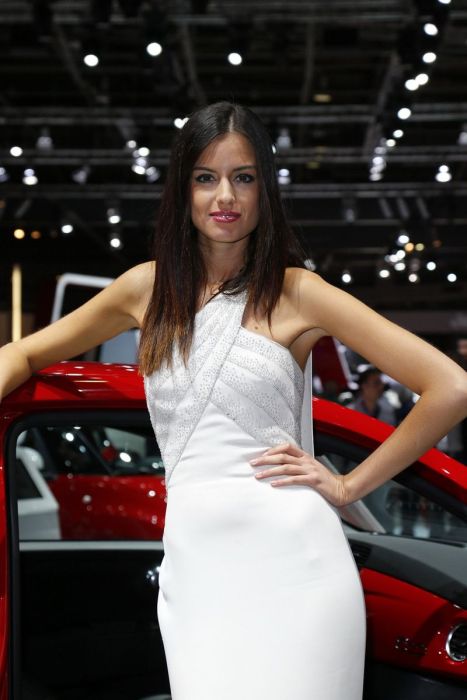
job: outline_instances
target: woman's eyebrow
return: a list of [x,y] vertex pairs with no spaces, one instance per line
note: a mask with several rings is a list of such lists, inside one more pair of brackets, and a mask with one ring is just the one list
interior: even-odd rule
[[[245,165],[233,169],[233,171],[243,170],[248,169],[256,169],[256,165]],[[210,172],[216,172],[216,171],[210,168],[203,166],[196,166],[192,169],[195,170],[206,170]]]

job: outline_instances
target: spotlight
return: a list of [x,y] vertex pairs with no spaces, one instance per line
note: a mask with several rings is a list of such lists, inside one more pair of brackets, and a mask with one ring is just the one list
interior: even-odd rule
[[174,119],[174,124],[177,128],[181,129],[188,120],[188,117],[180,118],[178,117]]
[[91,54],[86,54],[83,59],[83,62],[89,67],[96,67],[99,63],[99,59],[97,55],[90,53]]
[[231,65],[237,66],[241,64],[243,60],[241,55],[237,52],[230,52],[227,57],[227,59]]
[[285,127],[280,129],[278,137],[276,141],[276,145],[278,150],[288,149],[292,147],[291,137],[290,136],[289,129]]
[[430,271],[434,271],[436,268],[437,267],[435,262],[433,261],[428,261],[426,264],[426,269]]
[[112,205],[114,206],[109,206],[107,210],[107,214],[108,222],[113,225],[119,224],[121,220],[121,216],[117,205]]
[[290,175],[290,171],[286,168],[280,168],[278,172],[278,183],[282,185],[286,185],[290,184],[291,180]]
[[49,151],[53,149],[53,142],[48,127],[42,128],[39,136],[36,142],[36,149],[43,151]]
[[447,276],[447,280],[451,283],[457,281],[457,275],[454,273],[449,273]]
[[410,108],[406,107],[403,107],[398,110],[397,114],[398,118],[404,120],[408,119],[411,115],[412,113]]
[[388,269],[384,268],[383,267],[380,271],[379,269],[379,277],[385,279],[390,277],[390,272]]
[[419,88],[419,84],[417,80],[415,79],[409,79],[405,82],[405,86],[407,90],[413,91],[417,90]]
[[401,138],[404,134],[403,130],[401,129],[396,129],[395,131],[394,129],[393,136],[395,138]]
[[409,236],[405,232],[401,232],[398,237],[397,239],[397,243],[400,245],[404,245],[408,243],[410,239],[409,240]]
[[86,165],[74,170],[71,175],[73,181],[79,184],[86,184],[87,180],[90,173],[90,166]]
[[113,232],[109,234],[109,246],[115,249],[119,249],[123,247],[121,236],[118,232]]
[[350,284],[352,281],[352,277],[348,270],[345,270],[343,273],[341,278],[343,283],[348,284]]
[[435,178],[438,182],[448,182],[452,179],[452,175],[449,169],[449,165],[441,165],[440,164],[438,173],[436,173]]
[[422,59],[424,63],[430,64],[436,61],[437,57],[436,53],[432,52],[427,52],[423,54]]
[[73,231],[73,226],[72,224],[67,222],[63,222],[61,226],[61,231],[64,235],[68,235],[72,233]]
[[416,75],[414,80],[418,83],[419,86],[422,86],[428,83],[429,79],[429,76],[425,73],[420,73]]
[[438,33],[438,28],[435,24],[431,23],[425,23],[423,29],[426,34],[430,36],[436,36]]
[[34,169],[30,168],[24,170],[22,181],[23,181],[23,184],[31,186],[31,185],[35,185],[38,183],[38,179],[36,175]]
[[10,148],[10,155],[12,155],[14,157],[20,157],[23,153],[23,149],[19,146],[14,146]]
[[150,166],[150,167],[146,169],[146,178],[147,182],[151,183],[155,182],[159,179],[161,174],[159,169],[158,168],[154,166]]
[[153,41],[155,42],[151,42],[146,46],[146,50],[149,55],[155,57],[159,56],[162,52],[162,47],[160,43]]
[[397,271],[404,271],[406,268],[405,262],[399,261],[395,263],[394,268]]
[[419,282],[419,277],[417,273],[410,273],[408,276],[408,280],[412,283],[416,283]]

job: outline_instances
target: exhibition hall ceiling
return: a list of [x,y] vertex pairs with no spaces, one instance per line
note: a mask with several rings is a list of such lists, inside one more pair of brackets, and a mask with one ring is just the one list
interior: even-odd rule
[[[372,292],[375,305],[454,305],[466,295],[467,257],[467,0],[369,0],[219,1],[2,0],[0,7],[0,107],[1,269],[17,261],[50,275],[72,270],[113,276],[148,257],[148,246],[166,173],[170,147],[181,120],[198,107],[224,98],[249,106],[263,118],[275,144],[279,183],[290,219],[307,247],[312,267],[334,284]],[[14,237],[17,229],[24,230],[24,238]]]

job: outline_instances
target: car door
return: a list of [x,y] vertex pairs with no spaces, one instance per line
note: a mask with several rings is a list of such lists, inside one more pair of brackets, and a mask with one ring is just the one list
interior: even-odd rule
[[[3,456],[8,475],[7,493],[9,517],[8,536],[10,551],[10,613],[11,617],[10,654],[10,698],[29,700],[71,700],[76,697],[91,700],[138,700],[168,697],[169,687],[165,659],[157,618],[158,571],[163,555],[162,541],[134,538],[104,540],[98,536],[79,541],[71,539],[62,532],[47,535],[43,529],[35,532],[19,527],[17,451],[25,446],[24,434],[49,428],[63,432],[73,425],[89,431],[106,429],[134,432],[134,444],[144,445],[147,468],[157,471],[158,452],[147,412],[139,410],[96,410],[42,411],[17,418],[3,432]],[[103,503],[106,489],[101,487]]]

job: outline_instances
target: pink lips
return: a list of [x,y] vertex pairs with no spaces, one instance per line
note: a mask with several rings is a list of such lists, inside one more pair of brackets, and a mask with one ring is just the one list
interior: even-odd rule
[[216,211],[209,214],[215,221],[219,223],[231,223],[237,220],[240,216],[239,212],[227,211]]

